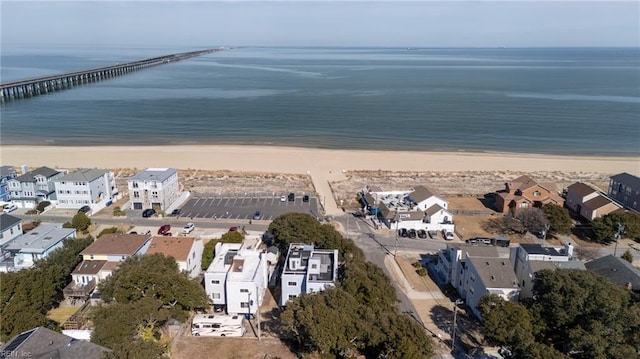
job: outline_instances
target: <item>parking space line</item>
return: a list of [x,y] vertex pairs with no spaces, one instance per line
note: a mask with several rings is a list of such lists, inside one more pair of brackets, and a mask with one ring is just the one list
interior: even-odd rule
[[230,199],[231,198],[227,198],[224,206],[227,207]]

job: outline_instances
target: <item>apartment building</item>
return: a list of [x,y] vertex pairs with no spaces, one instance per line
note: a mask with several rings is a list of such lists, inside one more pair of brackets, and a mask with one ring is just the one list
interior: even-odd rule
[[634,210],[640,212],[640,177],[635,176],[628,173],[621,173],[610,177],[608,192],[609,197],[626,207]]
[[285,306],[287,302],[303,293],[312,293],[321,291],[335,286],[335,280],[337,279],[338,259],[338,250],[317,249],[311,244],[307,244],[295,243],[290,245],[281,275],[281,292],[280,305]]
[[7,181],[7,187],[9,191],[9,196],[12,202],[19,208],[35,208],[39,202],[47,200],[50,201],[57,199],[55,190],[54,181],[65,174],[60,171],[46,167],[41,167],[25,173],[17,177]]
[[128,183],[128,189],[132,205],[132,209],[137,210],[152,208],[158,211],[166,211],[180,196],[177,170],[172,168],[149,168],[129,178]]
[[92,207],[99,202],[112,200],[118,193],[113,172],[101,169],[80,169],[56,179],[54,183],[59,208],[72,208],[76,209],[86,205]]
[[8,181],[17,177],[17,172],[13,166],[0,166],[0,201],[6,202],[10,200],[10,195],[8,187]]

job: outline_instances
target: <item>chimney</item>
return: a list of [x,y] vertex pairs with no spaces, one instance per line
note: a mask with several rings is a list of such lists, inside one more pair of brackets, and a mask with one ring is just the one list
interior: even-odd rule
[[22,165],[21,168],[22,175],[26,174],[28,171],[28,166],[26,165]]
[[574,248],[572,244],[568,242],[565,245],[565,251],[567,256],[571,259],[573,256],[573,252]]

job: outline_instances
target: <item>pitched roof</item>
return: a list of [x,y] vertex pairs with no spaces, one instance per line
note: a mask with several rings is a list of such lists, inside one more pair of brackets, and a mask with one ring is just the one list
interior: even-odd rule
[[636,190],[640,190],[640,177],[635,176],[625,172],[626,173],[621,173],[610,177],[614,182],[621,183]]
[[567,191],[571,193],[575,193],[582,197],[586,196],[592,193],[597,192],[596,189],[595,189],[588,185],[584,183],[580,182],[577,182],[567,187]]
[[4,178],[5,177],[11,177],[16,175],[17,173],[14,167],[12,166],[0,166],[0,177]]
[[21,222],[21,219],[13,216],[9,214],[4,213],[0,215],[0,231],[3,231],[8,229],[12,227]]
[[436,204],[426,209],[425,213],[429,216],[431,216],[433,215],[444,208],[437,204]]
[[636,291],[640,291],[640,269],[636,268],[632,264],[621,258],[613,255],[609,255],[587,262],[585,265],[587,269],[607,278],[613,282],[622,285],[626,285],[630,282],[632,286],[632,290]]
[[48,168],[50,167],[43,166],[28,172],[22,175],[17,177],[16,180],[23,182],[35,182],[35,176],[40,175],[48,178],[56,175],[61,172],[54,169]]
[[177,170],[172,168],[147,168],[147,169],[129,178],[129,181],[135,180],[140,181],[157,181],[162,182],[169,178],[173,175],[177,173]]
[[582,207],[586,207],[587,209],[594,210],[614,202],[604,196],[600,195],[597,196],[587,201],[582,204]]
[[157,253],[172,257],[178,261],[183,261],[187,260],[189,254],[196,240],[194,237],[183,237],[155,236],[152,240],[150,245],[146,253],[147,255],[156,254]]
[[509,259],[499,258],[485,258],[471,257],[468,261],[475,269],[486,288],[518,288],[518,281]]
[[1,354],[0,358],[18,358],[28,354],[28,358],[78,359],[99,359],[104,357],[104,353],[111,351],[109,349],[87,341],[77,340],[68,336],[43,327],[38,327],[19,334],[8,341],[7,344],[0,349]]
[[151,236],[147,235],[129,234],[116,233],[114,234],[106,234],[92,243],[79,254],[84,255],[117,255],[130,256],[135,254],[147,241],[151,240]]
[[120,262],[108,261],[101,267],[100,271],[112,271],[116,269],[120,264]]
[[80,263],[72,273],[72,274],[89,275],[96,275],[102,268],[107,261],[105,260],[85,260]]
[[467,243],[453,244],[448,243],[447,246],[448,249],[453,249],[460,250],[470,257],[499,257],[499,254],[495,246],[479,246]]
[[78,169],[78,170],[63,176],[55,181],[57,182],[66,181],[80,181],[91,182],[105,175],[104,174],[109,172],[108,170],[98,169]]
[[424,186],[420,185],[415,187],[414,191],[409,194],[409,198],[410,197],[417,203],[419,203],[435,195],[434,194],[431,190],[430,190]]

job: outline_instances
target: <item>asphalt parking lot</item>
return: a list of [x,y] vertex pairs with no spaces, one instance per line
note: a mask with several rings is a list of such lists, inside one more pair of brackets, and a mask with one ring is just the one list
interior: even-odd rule
[[229,219],[247,220],[252,219],[256,211],[260,211],[260,215],[259,220],[271,220],[283,214],[293,212],[310,214],[315,217],[318,217],[318,201],[316,197],[309,195],[309,202],[303,202],[303,193],[295,193],[295,201],[281,201],[281,196],[287,197],[288,193],[238,193],[236,194],[210,195],[201,195],[195,196],[187,201],[181,208],[180,218],[196,218]]

